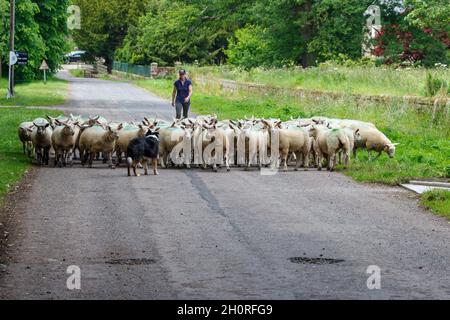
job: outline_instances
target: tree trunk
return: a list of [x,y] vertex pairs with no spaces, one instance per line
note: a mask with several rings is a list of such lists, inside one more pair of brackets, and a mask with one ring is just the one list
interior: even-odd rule
[[316,61],[316,54],[308,52],[307,46],[314,37],[315,29],[314,23],[311,19],[311,15],[313,4],[312,0],[306,0],[303,4],[297,7],[297,14],[302,14],[306,15],[305,22],[300,28],[299,32],[305,44],[305,51],[300,58],[300,61],[299,61],[304,68],[315,65]]

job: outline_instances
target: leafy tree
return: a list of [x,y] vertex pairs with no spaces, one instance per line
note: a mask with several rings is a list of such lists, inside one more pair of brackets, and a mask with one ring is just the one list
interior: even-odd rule
[[119,0],[110,0],[106,2],[103,0],[73,0],[74,4],[80,7],[82,14],[81,29],[73,31],[73,37],[78,46],[92,56],[104,58],[109,69],[111,69],[116,49],[121,47],[129,26],[136,24],[140,15],[144,13],[149,0],[133,0],[126,2]]
[[209,63],[214,62],[219,63],[225,59],[224,50],[228,43],[228,39],[236,29],[244,25],[244,19],[245,13],[252,1],[244,2],[233,0],[193,0],[188,2],[179,0],[172,1],[158,0],[152,0],[145,15],[140,19],[137,27],[130,28],[122,49],[115,54],[118,59],[134,63],[144,63],[157,62],[161,64],[170,64],[177,61],[191,62],[195,60]]
[[[15,79],[19,81],[33,79],[41,75],[39,68],[42,60],[47,59],[52,72],[56,71],[62,61],[65,47],[66,23],[66,12],[68,0],[48,0],[44,1],[30,0],[16,0],[15,50],[27,52],[29,58],[27,66],[15,66]],[[1,52],[3,70],[7,70],[9,46],[9,24],[10,8],[8,0],[0,0],[0,12],[1,16],[0,27],[0,54]]]
[[411,23],[411,24],[421,28],[432,28],[436,30],[450,32],[450,3],[446,0],[406,0],[406,5],[410,10],[405,19]]
[[[427,20],[427,15],[417,15],[425,7],[421,6],[415,8],[410,1],[408,6],[404,7],[400,0],[396,0],[388,3],[382,4],[382,20],[383,28],[377,40],[378,42],[375,52],[376,54],[384,57],[387,63],[398,63],[404,61],[409,61],[415,63],[420,63],[427,67],[432,67],[437,63],[448,64],[448,48],[450,44],[447,31],[445,29],[438,29],[443,26],[438,21],[435,25],[432,21]],[[414,16],[419,18],[412,20],[410,14],[415,12]],[[431,16],[436,16],[433,12]],[[402,10],[397,9],[402,8]]]
[[67,39],[68,34],[67,25],[67,9],[69,5],[69,0],[47,0],[43,1],[37,0],[33,0],[39,7],[39,11],[35,17],[35,22],[39,25],[40,33],[45,45],[45,52],[43,57],[49,65],[51,71],[54,72],[59,69],[60,66],[63,61],[63,56],[69,49]]
[[266,30],[259,26],[251,25],[246,26],[246,27],[236,30],[234,37],[230,39],[229,47],[225,52],[229,59],[228,63],[236,65],[249,69],[260,66],[270,66],[273,62],[271,58],[269,49],[270,43],[269,43]]

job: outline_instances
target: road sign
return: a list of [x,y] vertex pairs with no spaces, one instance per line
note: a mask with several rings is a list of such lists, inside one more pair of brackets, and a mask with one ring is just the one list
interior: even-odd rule
[[17,57],[17,64],[20,65],[26,65],[28,62],[28,53],[26,52],[22,52],[16,51],[15,53]]
[[11,66],[16,64],[18,60],[16,53],[12,51],[10,51],[9,58],[9,65]]
[[43,71],[48,70],[49,70],[49,67],[45,60],[43,60],[41,66],[40,65],[40,70],[45,70]]

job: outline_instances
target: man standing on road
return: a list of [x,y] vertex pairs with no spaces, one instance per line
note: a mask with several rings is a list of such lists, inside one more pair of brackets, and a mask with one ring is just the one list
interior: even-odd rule
[[172,105],[176,110],[176,118],[181,119],[183,112],[183,118],[188,118],[189,114],[190,104],[190,100],[193,93],[193,89],[192,82],[187,78],[185,70],[179,70],[179,79],[174,83],[174,87],[172,97]]

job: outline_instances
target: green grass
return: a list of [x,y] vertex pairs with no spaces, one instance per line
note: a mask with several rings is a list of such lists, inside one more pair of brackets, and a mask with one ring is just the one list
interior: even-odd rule
[[427,74],[431,74],[433,78],[444,80],[448,83],[450,82],[450,69],[441,69],[429,70],[422,68],[414,68],[396,69],[389,67],[348,67],[325,64],[319,67],[303,69],[299,68],[271,69],[256,68],[249,71],[227,66],[215,67],[200,67],[186,66],[192,77],[199,75],[215,78],[234,80],[242,82],[247,82],[287,88],[297,88],[330,92],[341,93],[370,95],[417,96],[427,96]]
[[80,69],[73,69],[69,70],[70,73],[73,77],[82,78],[84,77],[84,71]]
[[429,208],[438,214],[447,218],[450,219],[450,191],[442,190],[434,190],[429,192],[425,193],[421,196],[421,204],[426,207]]
[[31,162],[32,161],[23,154],[22,145],[18,137],[17,132],[19,124],[25,121],[31,121],[44,115],[59,116],[61,112],[53,110],[32,109],[20,108],[8,108],[0,107],[0,193],[0,205],[1,205],[6,194],[14,184],[20,180],[23,176]]
[[[385,153],[379,159],[368,162],[366,151],[359,151],[359,160],[353,160],[349,169],[343,172],[357,181],[364,182],[378,182],[393,185],[415,178],[450,178],[450,117],[440,112],[438,118],[432,121],[430,110],[418,111],[411,107],[400,103],[385,105],[372,102],[356,103],[354,99],[349,98],[335,99],[324,97],[318,99],[308,98],[294,98],[287,96],[273,95],[269,94],[265,96],[241,93],[235,94],[223,92],[216,85],[200,86],[194,84],[194,95],[192,99],[192,111],[198,114],[216,114],[222,119],[236,119],[253,116],[286,120],[292,117],[309,117],[321,115],[330,117],[354,119],[372,122],[394,142],[399,142],[395,159],[389,159]],[[173,80],[137,80],[136,84],[165,98],[170,98]]]
[[67,95],[68,86],[68,82],[56,79],[51,79],[45,84],[41,81],[34,81],[29,83],[19,84],[15,85],[15,95],[13,99],[6,99],[7,89],[7,79],[0,79],[0,106],[42,106],[61,105],[65,103]]

